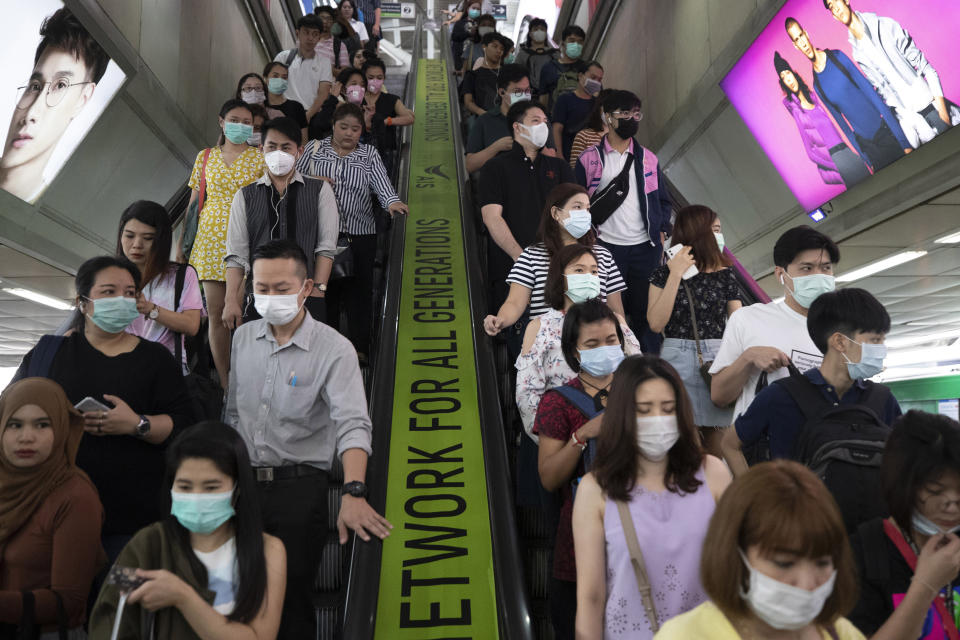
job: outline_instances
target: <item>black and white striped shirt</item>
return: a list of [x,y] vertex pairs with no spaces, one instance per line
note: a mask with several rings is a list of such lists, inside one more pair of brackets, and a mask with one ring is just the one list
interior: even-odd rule
[[[506,280],[509,283],[515,283],[531,290],[529,313],[531,318],[538,317],[551,309],[544,303],[544,288],[547,278],[550,258],[546,248],[541,242],[527,247],[515,262]],[[601,291],[600,298],[605,301],[608,295],[622,291],[627,288],[609,250],[599,245],[594,245],[593,250],[598,262],[598,275],[600,279]]]
[[376,193],[381,206],[385,208],[400,200],[390,181],[379,153],[373,146],[358,142],[357,149],[342,157],[334,150],[329,137],[322,140],[311,140],[305,148],[303,154],[297,163],[297,168],[302,174],[313,177],[325,177],[334,180],[333,187],[340,213],[340,232],[355,235],[375,234],[376,230],[371,190]]

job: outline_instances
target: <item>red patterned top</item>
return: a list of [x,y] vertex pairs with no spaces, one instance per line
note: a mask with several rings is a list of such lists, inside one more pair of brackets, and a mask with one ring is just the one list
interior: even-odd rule
[[[557,392],[551,390],[544,393],[537,410],[533,428],[533,432],[541,437],[551,438],[566,443],[574,432],[587,422],[587,418],[575,407]],[[573,493],[569,481],[559,489],[562,502],[555,544],[553,574],[556,579],[576,582],[576,570],[572,524]],[[567,383],[567,385],[583,391],[583,385],[577,377]],[[582,460],[578,465],[575,477],[584,475]]]

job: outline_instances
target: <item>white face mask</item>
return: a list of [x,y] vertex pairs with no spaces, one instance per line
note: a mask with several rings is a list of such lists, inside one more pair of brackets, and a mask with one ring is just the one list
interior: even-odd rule
[[510,106],[518,102],[526,100],[530,100],[532,95],[529,90],[520,90],[507,94]]
[[750,572],[749,589],[745,594],[741,589],[741,596],[758,618],[773,628],[783,630],[798,630],[810,624],[819,614],[833,590],[837,574],[835,569],[826,582],[812,591],[782,583],[766,575],[752,567],[743,551],[738,549],[744,563]]
[[637,438],[639,447],[643,456],[649,460],[655,462],[663,460],[679,438],[679,431],[676,415],[660,415],[660,416],[637,417]]
[[291,172],[295,165],[296,159],[293,155],[281,150],[274,150],[264,154],[264,160],[270,173],[276,176],[284,176]]
[[931,536],[939,534],[955,533],[960,531],[960,525],[948,530],[943,529],[916,510],[912,517],[912,523],[913,529],[922,534],[927,536]]
[[546,122],[542,122],[536,125],[530,126],[520,124],[524,131],[520,135],[529,141],[539,149],[545,145],[549,136],[549,128]]
[[301,290],[293,294],[270,295],[266,294],[254,294],[254,305],[258,314],[271,325],[276,326],[286,325],[296,317],[302,306],[298,299]]

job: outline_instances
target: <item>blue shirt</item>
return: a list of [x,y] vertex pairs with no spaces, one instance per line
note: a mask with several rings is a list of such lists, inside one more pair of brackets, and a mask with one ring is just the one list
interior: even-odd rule
[[585,121],[590,114],[595,102],[594,98],[582,99],[572,91],[558,96],[553,112],[552,122],[563,124],[562,139],[562,149],[563,157],[569,159],[571,147],[575,136],[584,127]]
[[[744,445],[751,445],[758,441],[765,432],[769,432],[771,458],[792,458],[795,440],[806,421],[803,413],[787,390],[781,384],[771,384],[759,393],[744,413],[735,422],[736,435]],[[803,374],[818,387],[824,398],[831,402],[846,405],[858,404],[863,396],[867,386],[863,380],[857,379],[842,398],[838,398],[835,388],[825,380],[819,368],[813,368]],[[890,426],[902,413],[898,403],[891,393],[882,413],[878,417]]]
[[871,140],[877,133],[884,121],[902,148],[911,148],[894,113],[883,101],[871,84],[845,53],[835,50],[824,50],[827,55],[824,70],[814,73],[814,87],[817,94],[859,154],[863,156],[856,136]]

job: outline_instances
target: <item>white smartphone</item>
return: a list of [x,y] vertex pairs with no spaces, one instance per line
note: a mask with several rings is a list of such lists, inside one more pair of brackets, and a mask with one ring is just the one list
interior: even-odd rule
[[112,408],[88,396],[83,399],[76,404],[75,407],[79,412],[102,411],[110,411]]
[[[670,260],[674,257],[682,250],[684,246],[680,244],[676,244],[665,251]],[[695,265],[691,265],[682,275],[682,279],[686,280],[691,278],[699,273],[699,271]]]

